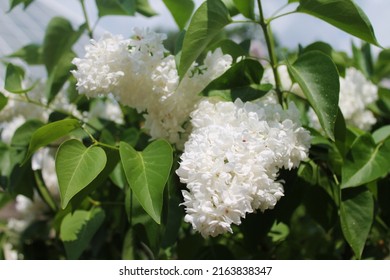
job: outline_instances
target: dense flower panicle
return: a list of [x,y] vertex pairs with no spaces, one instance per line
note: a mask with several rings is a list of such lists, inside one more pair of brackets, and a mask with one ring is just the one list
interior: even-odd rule
[[[361,72],[354,68],[346,68],[345,78],[340,77],[339,107],[347,124],[354,126],[363,130],[368,130],[376,123],[376,119],[372,112],[367,109],[368,105],[374,103],[378,98],[378,87],[368,80]],[[309,109],[308,115],[312,126],[318,129],[321,127],[318,118],[312,109]]]
[[136,109],[140,112],[145,112],[145,127],[149,132],[152,138],[164,138],[179,146],[185,141],[186,128],[182,126],[188,121],[189,115],[201,98],[199,94],[211,81],[225,72],[232,62],[231,56],[223,54],[220,49],[207,54],[203,65],[194,64],[182,80],[179,79],[174,56],[167,54],[162,42],[167,37],[163,34],[152,32],[146,29],[134,29],[135,34],[132,39],[126,39],[108,34],[98,41],[92,41],[92,45],[87,47],[85,58],[77,58],[72,61],[78,67],[73,73],[77,80],[77,85],[79,92],[91,97],[112,94],[116,100],[123,104]]
[[185,146],[184,152],[181,157],[180,167],[176,172],[180,178],[181,182],[186,183],[188,190],[183,191],[184,200],[183,204],[186,208],[185,221],[190,222],[195,230],[200,232],[204,236],[214,236],[227,232],[232,232],[231,224],[239,224],[246,214],[259,210],[272,209],[283,194],[282,182],[276,181],[280,168],[290,169],[298,166],[300,162],[308,157],[308,151],[310,143],[310,135],[300,124],[298,111],[293,103],[290,103],[288,111],[284,111],[280,105],[261,101],[244,103],[238,99],[234,102],[221,102],[213,103],[208,100],[202,100],[196,110],[191,114],[193,130]]
[[180,82],[173,55],[169,56],[165,59],[163,65],[166,67],[160,67],[153,73],[154,87],[154,94],[158,93],[158,99],[154,98],[155,102],[151,102],[148,108],[148,113],[145,117],[145,128],[149,129],[151,135],[153,139],[160,138],[165,138],[181,147],[187,138],[189,126],[185,127],[183,125],[189,118],[190,113],[195,109],[196,105],[201,99],[200,92],[213,80],[220,76],[231,66],[232,58],[230,55],[224,55],[219,48],[213,52],[208,52],[203,65],[199,66],[194,64]]
[[77,88],[80,93],[84,93],[88,96],[93,96],[101,94],[107,94],[111,92],[114,86],[119,83],[120,78],[124,76],[123,69],[129,55],[128,44],[129,46],[129,40],[124,40],[122,36],[114,36],[108,33],[106,33],[99,41],[91,40],[91,44],[85,47],[86,54],[84,59],[74,58],[72,62],[77,66],[77,70],[71,71],[77,80]]

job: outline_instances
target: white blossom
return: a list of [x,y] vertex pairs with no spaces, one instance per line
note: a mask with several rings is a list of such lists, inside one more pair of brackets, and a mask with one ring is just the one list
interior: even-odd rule
[[264,99],[256,102],[243,102],[238,99],[234,102],[221,102],[213,103],[208,100],[201,101],[197,109],[191,114],[193,130],[185,146],[184,152],[181,157],[180,167],[176,172],[182,182],[187,184],[187,190],[183,191],[184,200],[183,204],[186,208],[185,221],[191,223],[194,229],[204,236],[214,236],[227,232],[232,232],[231,224],[239,224],[246,214],[261,210],[272,209],[283,194],[282,182],[277,181],[278,173],[280,168],[290,169],[298,166],[299,162],[308,158],[308,151],[310,143],[310,134],[300,126],[299,113],[294,104],[290,103],[288,111],[284,111],[280,105],[264,102]]
[[185,140],[189,129],[185,125],[188,121],[189,115],[201,98],[199,94],[211,81],[225,72],[232,62],[231,56],[223,54],[220,49],[208,53],[202,65],[194,64],[180,82],[174,56],[166,55],[166,51],[162,43],[166,36],[162,34],[152,32],[146,29],[135,29],[135,36],[131,39],[124,39],[120,36],[108,34],[98,41],[93,41],[86,49],[85,58],[74,58],[73,63],[78,67],[73,73],[77,80],[77,87],[79,92],[91,96],[107,95],[111,93],[116,100],[122,104],[134,108],[139,112],[145,112],[145,122],[144,127],[149,133],[153,139],[164,138],[180,147]]
[[107,32],[99,41],[91,40],[91,44],[86,47],[86,53],[85,58],[74,58],[73,63],[77,66],[77,70],[72,71],[73,75],[77,78],[77,86],[79,93],[83,93],[91,97],[112,93],[118,101],[127,106],[135,108],[140,111],[145,110],[152,87],[151,73],[160,63],[164,56],[165,49],[162,42],[166,37],[164,34],[155,33],[148,30],[134,29],[135,34],[133,39],[125,39],[119,35],[115,36]]
[[[201,99],[200,92],[212,81],[224,73],[230,66],[233,58],[229,55],[224,55],[219,48],[213,52],[208,52],[202,66],[193,65],[184,77],[180,83],[173,56],[169,56],[164,60],[163,67],[158,68],[153,74],[153,80],[155,81],[154,92],[160,94],[153,100],[158,102],[151,103],[148,107],[148,113],[145,117],[145,128],[149,129],[152,138],[165,138],[181,147],[186,139],[190,128],[189,126],[185,127],[184,124],[189,120],[189,116]],[[165,83],[160,81],[165,79]]]

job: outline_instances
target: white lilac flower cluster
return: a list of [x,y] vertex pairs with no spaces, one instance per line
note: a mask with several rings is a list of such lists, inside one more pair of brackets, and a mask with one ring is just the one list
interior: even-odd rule
[[[367,109],[367,106],[375,102],[378,98],[378,88],[364,76],[361,72],[354,68],[347,68],[346,70],[345,77],[340,77],[339,107],[347,124],[351,125],[363,130],[370,130],[372,126],[376,123],[376,119],[372,112]],[[311,108],[308,113],[308,114],[311,125],[315,128],[320,129],[319,119]]]
[[186,183],[188,190],[183,191],[184,200],[183,204],[186,208],[185,221],[191,223],[194,229],[204,236],[215,236],[228,232],[232,232],[231,224],[239,225],[246,214],[261,210],[272,209],[284,193],[282,182],[277,180],[280,168],[290,169],[298,166],[301,161],[307,158],[311,139],[308,131],[302,128],[299,119],[299,112],[293,103],[289,104],[288,110],[283,110],[280,105],[268,101],[260,100],[256,102],[243,102],[238,99],[234,102],[220,102],[214,103],[208,100],[203,100],[195,111],[191,114],[193,130],[186,144],[179,168],[176,172],[180,178],[181,182]]
[[199,94],[211,81],[225,72],[232,62],[231,56],[223,54],[220,49],[208,54],[202,66],[194,64],[180,82],[174,56],[168,54],[162,43],[166,36],[146,29],[139,29],[135,28],[133,37],[129,39],[107,33],[98,41],[92,40],[90,45],[86,46],[86,54],[84,58],[74,58],[73,63],[77,66],[77,70],[71,71],[77,80],[77,86],[79,93],[85,94],[89,97],[105,96],[112,94],[117,101],[124,105],[134,108],[139,112],[145,112],[145,127],[149,132],[152,138],[164,138],[175,144],[182,143],[185,139],[186,130],[183,126],[188,120],[189,115],[201,98]]

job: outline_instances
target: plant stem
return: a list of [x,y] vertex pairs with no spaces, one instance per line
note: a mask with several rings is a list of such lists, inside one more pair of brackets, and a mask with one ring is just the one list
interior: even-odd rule
[[282,14],[276,15],[268,19],[268,22],[270,22],[274,20],[285,16],[288,15],[298,13],[295,11],[289,11],[291,12],[287,12]]
[[51,106],[29,98],[27,94],[26,94],[24,95],[26,99],[16,98],[10,97],[8,98],[18,102],[23,102],[32,104],[45,109],[52,110],[53,112],[57,112],[68,116],[77,120],[83,123],[89,127],[94,130],[100,130],[84,120],[76,116],[70,112],[51,107]]
[[87,13],[85,4],[84,0],[80,0],[80,2],[82,9],[85,20],[85,22],[87,26],[88,35],[92,40],[93,36],[93,30],[92,30],[90,25],[89,20]]
[[261,5],[261,0],[257,0],[258,4],[260,18],[259,20],[259,24],[261,27],[263,31],[266,43],[270,61],[275,80],[275,90],[277,94],[279,102],[281,105],[283,104],[281,86],[280,78],[277,69],[277,60],[274,41],[271,29],[269,23],[265,18],[263,12],[262,3]]

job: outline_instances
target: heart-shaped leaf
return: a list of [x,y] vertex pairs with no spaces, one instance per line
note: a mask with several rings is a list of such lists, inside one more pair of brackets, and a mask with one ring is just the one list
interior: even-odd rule
[[121,160],[125,173],[127,181],[135,196],[146,212],[159,224],[161,220],[161,214],[163,202],[163,192],[172,166],[173,158],[171,145],[164,140],[158,140],[153,142],[148,146],[142,152],[138,152],[128,144],[124,142],[120,142],[120,154]]
[[97,177],[104,168],[106,164],[107,158],[103,149],[95,146],[91,146],[87,148],[80,142],[77,140],[73,139],[63,143],[58,150],[56,158],[56,171],[59,184],[62,208],[65,208],[73,197],[82,190]]

